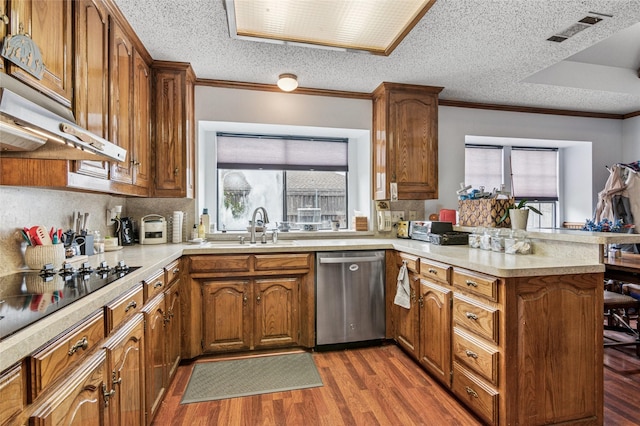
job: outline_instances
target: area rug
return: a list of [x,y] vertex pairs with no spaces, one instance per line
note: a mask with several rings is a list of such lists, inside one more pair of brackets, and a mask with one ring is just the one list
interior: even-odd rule
[[191,403],[268,393],[324,386],[310,353],[296,353],[225,361],[214,361],[196,364],[193,370],[186,390],[182,397],[181,404]]

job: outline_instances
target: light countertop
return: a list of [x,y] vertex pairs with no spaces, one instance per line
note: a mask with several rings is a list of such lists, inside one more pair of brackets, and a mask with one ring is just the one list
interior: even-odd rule
[[510,255],[470,248],[466,246],[440,246],[418,241],[393,238],[336,238],[335,234],[330,235],[334,238],[295,240],[280,239],[277,244],[240,245],[238,241],[215,241],[199,245],[185,244],[135,245],[121,250],[90,256],[89,261],[94,267],[104,260],[110,265],[114,265],[120,260],[124,260],[130,266],[140,266],[141,268],[71,305],[16,333],[0,342],[0,371],[2,371],[105,305],[138,283],[151,276],[171,262],[185,255],[255,253],[280,253],[380,249],[395,249],[426,258],[500,277],[507,277],[604,272],[604,264],[578,257],[524,255]]

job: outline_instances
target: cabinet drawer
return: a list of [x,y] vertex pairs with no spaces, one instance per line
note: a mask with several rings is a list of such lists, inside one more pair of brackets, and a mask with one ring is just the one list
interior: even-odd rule
[[223,272],[227,271],[232,272],[249,272],[251,255],[210,255],[206,256],[190,256],[190,272]]
[[280,254],[274,255],[255,255],[255,271],[278,270],[287,270],[310,269],[310,255],[306,253],[301,253],[299,254],[288,254],[284,255]]
[[454,294],[453,307],[453,317],[454,323],[497,344],[499,343],[499,310],[482,304],[458,294]]
[[153,275],[149,277],[143,281],[144,285],[144,300],[148,301],[158,294],[162,292],[166,289],[164,270],[160,270]]
[[80,359],[105,337],[105,328],[103,311],[99,310],[68,331],[56,338],[51,342],[27,358],[29,370],[30,385],[28,402],[32,402],[49,384],[59,377],[65,374],[68,367]]
[[444,284],[448,285],[450,282],[450,272],[452,268],[450,266],[435,261],[427,260],[421,258],[419,267],[422,276],[429,280],[435,281]]
[[24,409],[25,405],[25,378],[23,373],[22,366],[18,364],[3,373],[0,377],[0,425],[10,424],[12,419]]
[[473,272],[457,269],[453,269],[453,284],[457,287],[469,292],[475,294],[485,297],[493,301],[498,301],[497,289],[498,285],[498,278]]
[[461,367],[458,363],[454,362],[453,367],[453,381],[452,390],[466,405],[482,418],[490,424],[498,424],[499,395],[497,391],[491,388],[470,372]]
[[421,272],[420,271],[420,259],[419,257],[404,253],[398,253],[398,265],[401,266],[403,262],[405,262],[409,271],[417,273]]
[[165,280],[168,285],[169,285],[179,277],[180,269],[181,265],[180,263],[180,259],[178,259],[173,262],[169,264],[164,268],[165,272]]
[[114,329],[120,326],[125,319],[140,311],[144,303],[144,297],[143,284],[139,283],[126,293],[122,295],[105,306],[105,321],[106,327],[105,334],[107,335]]
[[466,333],[458,327],[454,327],[453,344],[453,355],[463,364],[489,381],[494,385],[498,386],[499,356],[499,352],[495,349]]

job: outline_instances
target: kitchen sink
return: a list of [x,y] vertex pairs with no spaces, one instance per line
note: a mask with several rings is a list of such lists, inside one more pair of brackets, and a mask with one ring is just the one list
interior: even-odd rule
[[208,241],[200,245],[200,247],[223,248],[236,248],[240,247],[263,248],[289,246],[295,245],[295,240],[280,240],[275,243],[268,241],[265,245],[258,241],[258,242],[254,244],[250,244],[247,240],[243,245],[239,241],[229,240],[221,240],[213,241]]

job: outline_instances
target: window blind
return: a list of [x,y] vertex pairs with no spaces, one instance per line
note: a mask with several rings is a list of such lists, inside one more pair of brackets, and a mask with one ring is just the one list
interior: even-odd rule
[[465,185],[471,185],[476,189],[483,185],[486,191],[490,191],[494,188],[499,188],[503,182],[503,149],[501,146],[475,145],[465,145]]
[[217,133],[217,164],[219,169],[251,169],[296,170],[341,171],[348,171],[348,138],[310,138],[283,136],[245,135],[224,133]]
[[554,148],[534,148],[512,147],[511,154],[511,166],[513,177],[513,182],[512,193],[515,198],[520,199],[547,201],[558,201],[558,149]]

